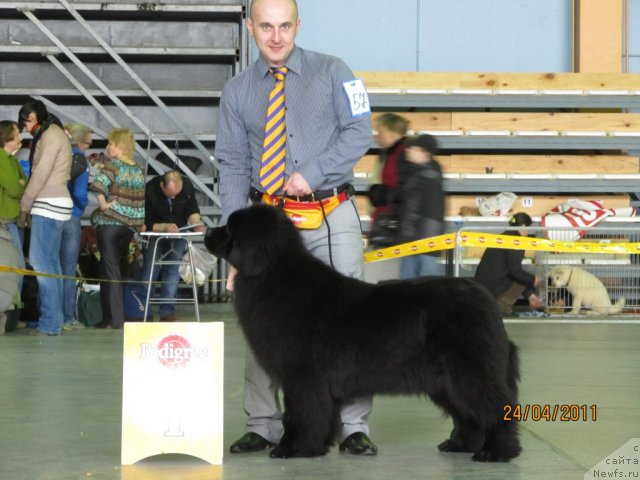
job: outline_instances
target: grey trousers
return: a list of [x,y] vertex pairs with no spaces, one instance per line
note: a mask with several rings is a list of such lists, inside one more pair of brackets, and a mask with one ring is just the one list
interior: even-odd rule
[[[245,360],[244,409],[248,416],[246,424],[248,431],[255,432],[271,442],[278,443],[283,430],[282,416],[278,394],[279,386],[277,382],[269,377],[256,360],[251,349],[247,346]],[[331,255],[335,269],[348,276],[363,279],[363,268],[362,257],[363,249],[361,228],[354,202],[347,201],[336,208],[327,218],[331,236]],[[342,406],[341,417],[343,426],[340,441],[356,432],[369,433],[368,418],[372,408],[372,397],[358,399]],[[313,255],[330,265],[328,234],[327,226],[324,222],[320,228],[313,230],[301,230],[304,243]]]

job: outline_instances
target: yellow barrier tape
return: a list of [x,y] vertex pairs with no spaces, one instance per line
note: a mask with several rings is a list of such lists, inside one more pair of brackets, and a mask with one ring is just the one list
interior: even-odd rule
[[406,243],[364,253],[364,262],[367,263],[396,258],[435,251],[451,249],[455,248],[455,234],[452,233]]
[[[460,234],[461,247],[479,247],[542,251],[569,253],[591,253],[640,254],[640,243],[616,242],[618,243],[560,241],[511,235],[471,232],[464,232]],[[371,263],[379,261],[419,254],[452,249],[456,247],[457,233],[451,233],[366,252],[363,257],[365,263]],[[106,280],[52,274],[0,265],[0,271],[17,273],[23,275],[31,275],[82,281],[106,282]],[[147,284],[148,281],[111,280],[112,283],[136,283]],[[223,281],[221,280],[209,280],[209,284]]]
[[[557,241],[530,237],[474,232],[461,232],[460,237],[460,246],[465,247],[481,247],[570,253],[604,253],[627,254],[640,254],[640,243],[626,243],[622,242],[614,243],[582,242]],[[364,263],[370,263],[378,261],[443,250],[455,249],[457,233],[451,233],[443,235],[406,243],[364,253]]]

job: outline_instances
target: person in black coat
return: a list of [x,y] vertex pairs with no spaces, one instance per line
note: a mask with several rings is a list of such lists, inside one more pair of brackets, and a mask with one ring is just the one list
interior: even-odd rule
[[[401,167],[405,176],[405,181],[400,187],[400,200],[398,209],[399,227],[397,243],[404,243],[441,235],[444,233],[444,197],[441,167],[434,157],[437,151],[437,143],[433,136],[426,134],[406,140],[406,163]],[[439,263],[440,251],[430,253],[407,256],[402,258],[400,274],[401,278],[406,279],[430,275],[444,275],[444,265]]]
[[[507,316],[512,314],[512,308],[514,304],[521,296],[529,301],[529,306],[533,309],[542,308],[542,302],[535,292],[535,288],[542,284],[542,277],[526,272],[522,267],[522,261],[524,257],[524,250],[514,250],[494,248],[487,248],[482,256],[474,277],[476,281],[484,286],[493,294],[501,308],[503,315]],[[528,214],[521,212],[513,215],[509,220],[509,226],[514,227],[526,227],[532,224],[531,218]],[[502,235],[528,236],[528,230],[506,230]]]
[[[370,201],[374,206],[392,209],[393,215],[385,226],[371,232],[371,243],[378,246],[387,246],[405,243],[441,235],[444,233],[444,197],[441,167],[434,157],[437,151],[437,143],[433,136],[425,134],[404,140],[405,154],[399,161],[398,168],[401,180],[397,189],[385,184],[373,185],[369,192]],[[400,272],[400,278],[407,279],[423,276],[436,276],[444,274],[444,265],[437,262],[441,252],[426,253],[402,257]]]

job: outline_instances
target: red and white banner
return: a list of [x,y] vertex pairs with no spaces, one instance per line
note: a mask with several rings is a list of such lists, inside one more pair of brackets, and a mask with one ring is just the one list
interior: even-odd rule
[[583,227],[593,227],[606,218],[612,216],[627,217],[631,217],[635,215],[635,208],[631,207],[619,208],[604,208],[603,202],[595,200],[587,200],[589,201],[575,199],[561,204],[553,209],[541,218],[541,225],[544,227],[567,227],[567,230],[545,230],[546,238],[558,241],[575,241],[583,237],[586,233]]

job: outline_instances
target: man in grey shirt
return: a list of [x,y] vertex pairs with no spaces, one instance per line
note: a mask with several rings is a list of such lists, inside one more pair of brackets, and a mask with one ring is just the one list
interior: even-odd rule
[[[296,0],[253,0],[247,27],[261,54],[254,64],[227,83],[221,97],[215,154],[220,164],[220,190],[223,212],[222,224],[233,211],[246,206],[250,198],[256,200],[265,189],[260,180],[266,117],[270,94],[275,82],[271,68],[284,68],[286,75],[284,83],[286,133],[284,181],[274,194],[306,198],[327,196],[349,190],[353,166],[369,148],[372,138],[369,104],[364,87],[344,62],[337,58],[301,49],[294,44],[300,24]],[[271,379],[257,363],[251,351],[247,349],[245,368],[244,407],[249,417],[247,422],[248,432],[230,447],[232,453],[256,452],[277,444],[282,432],[277,379]],[[311,253],[344,274],[359,278],[363,278],[362,237],[358,214],[351,198],[333,210],[319,228],[300,230],[305,244]],[[343,426],[340,441],[340,450],[355,454],[376,455],[377,448],[368,437],[368,421],[372,403],[369,396],[344,405],[341,414]],[[230,289],[234,275],[233,268],[230,274]]]

